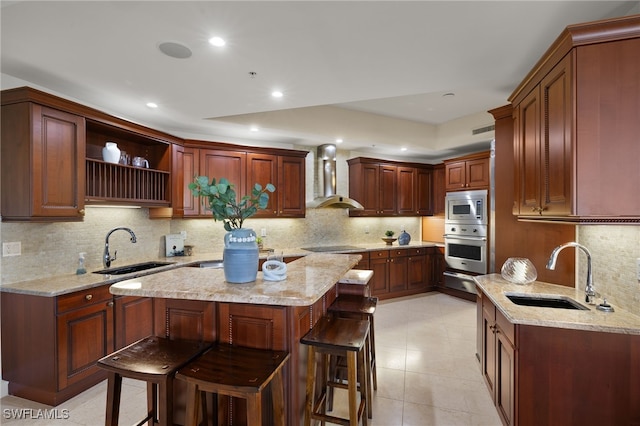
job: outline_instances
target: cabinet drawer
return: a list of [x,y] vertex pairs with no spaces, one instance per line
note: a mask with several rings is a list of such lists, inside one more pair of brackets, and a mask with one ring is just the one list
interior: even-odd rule
[[515,325],[509,322],[503,314],[496,308],[496,324],[511,343],[511,344],[515,346]]
[[391,258],[404,257],[408,256],[409,254],[409,250],[407,249],[393,249],[389,251],[390,255]]
[[414,256],[423,255],[427,254],[427,248],[421,247],[423,248],[412,248],[406,249],[407,252],[409,256]]
[[89,289],[79,291],[57,297],[57,312],[60,313],[90,305],[100,302],[109,300],[113,298],[113,296],[109,291],[110,284]]
[[371,260],[381,258],[389,258],[389,250],[378,250],[374,251],[371,251],[370,254],[370,258]]

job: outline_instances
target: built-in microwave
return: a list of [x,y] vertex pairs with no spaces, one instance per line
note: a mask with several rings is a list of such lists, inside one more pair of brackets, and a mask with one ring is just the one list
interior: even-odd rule
[[451,223],[468,224],[488,224],[487,198],[488,190],[473,190],[471,191],[448,192],[446,195],[446,211],[445,222]]

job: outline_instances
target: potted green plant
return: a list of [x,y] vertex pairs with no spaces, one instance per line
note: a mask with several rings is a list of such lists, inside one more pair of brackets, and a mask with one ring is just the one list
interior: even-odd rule
[[275,192],[275,186],[269,183],[264,187],[257,183],[253,186],[250,194],[242,196],[239,201],[233,185],[225,177],[218,180],[204,176],[198,176],[188,186],[194,196],[205,199],[215,221],[222,221],[227,234],[224,239],[223,264],[226,281],[232,283],[243,283],[255,281],[257,275],[259,256],[259,252],[256,233],[251,229],[243,228],[244,221],[255,214],[258,210],[267,208],[270,193]]
[[390,230],[386,230],[385,233],[385,238],[381,238],[386,242],[386,245],[392,245],[393,242],[397,240],[397,238],[393,238],[393,236],[395,233],[394,231]]

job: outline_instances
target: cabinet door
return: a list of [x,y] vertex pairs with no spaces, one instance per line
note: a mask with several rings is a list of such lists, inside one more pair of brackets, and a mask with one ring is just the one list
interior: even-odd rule
[[222,178],[226,178],[234,187],[238,200],[246,193],[246,153],[239,151],[230,151],[218,150],[200,149],[199,158],[200,165],[198,173],[210,178],[216,178],[217,183]]
[[[408,257],[405,255],[397,257],[392,256],[389,262],[389,291],[393,293],[394,292],[403,291],[407,289],[408,279]],[[405,252],[408,250],[402,250]]]
[[374,256],[374,253],[380,253],[378,252],[372,252],[369,263],[370,270],[373,270],[373,275],[370,281],[370,287],[373,296],[389,293],[389,259],[387,256],[381,257]]
[[397,213],[401,215],[417,215],[417,206],[417,172],[415,168],[411,167],[397,167]]
[[430,270],[428,267],[428,257],[426,254],[426,249],[415,249],[420,253],[413,254],[408,257],[408,290],[426,288],[427,284],[430,279]]
[[433,172],[433,215],[444,215],[445,211],[445,197],[446,193],[445,184],[445,166],[441,164],[434,167]]
[[[433,170],[418,168],[416,171],[416,188],[415,192],[416,208],[416,214],[420,216],[434,215],[434,211]],[[444,195],[443,200],[444,202]]]
[[[356,166],[355,170],[361,172],[359,179],[359,184],[356,192],[354,192],[354,198],[362,204],[364,208],[363,212],[359,212],[360,215],[369,216],[374,216],[380,213],[379,205],[380,203],[380,179],[379,166],[376,164],[362,164],[360,167]],[[349,174],[353,178],[352,173]]]
[[515,191],[518,195],[519,214],[524,215],[536,214],[541,205],[540,196],[540,182],[541,158],[540,147],[541,143],[540,134],[541,127],[540,114],[540,100],[539,89],[534,89],[518,106],[518,122],[517,149],[518,157],[516,161],[516,172],[518,189]]
[[115,340],[116,350],[120,349],[140,339],[153,334],[153,299],[149,297],[122,296],[115,298]]
[[380,193],[379,198],[379,212],[383,215],[395,215],[397,212],[397,167],[388,165],[380,165],[379,171],[380,177],[380,184],[379,189]]
[[176,339],[213,342],[217,341],[217,331],[215,325],[216,310],[214,302],[188,300],[166,299],[155,298],[153,301],[154,317],[154,329],[156,335]]
[[275,195],[278,201],[278,217],[305,217],[306,211],[306,199],[305,195],[306,191],[305,180],[305,158],[288,156],[278,156],[278,181]]
[[99,359],[114,351],[113,324],[113,301],[102,302],[62,314],[57,316],[58,342],[58,389],[60,390],[84,379],[100,371],[95,364]]
[[487,297],[482,297],[482,324],[478,325],[482,328],[482,342],[481,365],[483,377],[492,397],[495,402],[495,386],[496,364],[496,346],[495,323],[495,308]]
[[455,191],[460,190],[465,188],[466,182],[466,163],[463,161],[459,162],[449,163],[445,165],[445,187],[446,191]]
[[[184,147],[182,155],[183,161],[183,165],[184,183],[185,187],[194,180],[194,178],[200,175],[199,171],[200,167],[200,150],[196,148],[192,148]],[[185,188],[183,195],[183,202],[184,216],[188,217],[198,216],[205,213],[205,208],[200,197],[194,197],[191,192]]]
[[490,184],[489,177],[489,159],[478,159],[476,160],[468,160],[465,165],[466,169],[465,176],[466,174],[466,189],[483,189],[488,188]]
[[514,424],[515,399],[515,351],[513,345],[501,331],[500,328],[496,328],[495,371],[495,403],[498,413],[506,426]]
[[546,109],[542,115],[543,119],[543,126],[542,141],[540,149],[542,157],[540,162],[541,172],[541,179],[539,183],[541,190],[541,215],[571,215],[571,202],[572,198],[571,179],[573,175],[572,166],[572,124],[573,119],[571,73],[571,55],[564,58],[541,82],[542,108]]
[[277,171],[278,157],[274,155],[255,153],[247,153],[247,187],[245,192],[249,194],[256,182],[264,187],[270,182],[276,187],[276,191],[270,195],[268,204],[266,210],[259,210],[253,217],[276,217],[279,209],[278,194],[285,189],[281,188],[281,184],[277,179]]

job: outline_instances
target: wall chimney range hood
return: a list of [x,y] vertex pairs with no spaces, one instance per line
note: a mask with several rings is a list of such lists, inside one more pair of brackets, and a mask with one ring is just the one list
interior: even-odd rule
[[318,178],[322,177],[323,196],[315,199],[307,205],[310,208],[344,208],[361,210],[365,208],[357,201],[345,196],[336,195],[336,146],[332,144],[327,144],[318,146],[316,164],[317,164],[316,177]]

